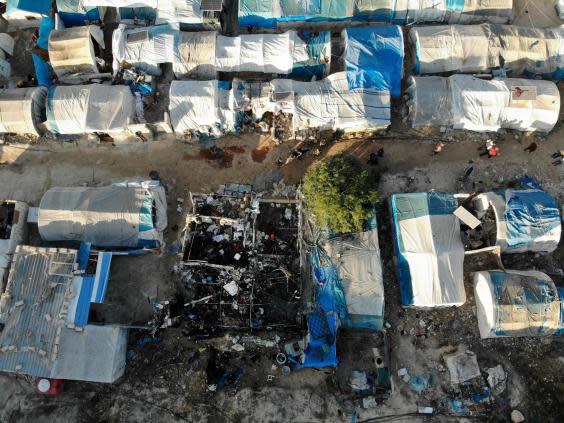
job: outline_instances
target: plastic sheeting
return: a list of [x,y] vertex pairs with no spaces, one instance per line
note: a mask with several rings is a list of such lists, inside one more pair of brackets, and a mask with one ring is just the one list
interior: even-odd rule
[[19,14],[19,12],[28,12],[40,15],[49,15],[51,11],[51,0],[7,0],[6,5],[6,15],[9,17],[15,16]]
[[358,88],[350,87],[346,72],[339,72],[318,81],[304,82],[282,79],[276,79],[271,82],[273,93],[277,94],[294,93],[292,101],[282,100],[273,102],[275,111],[282,111],[293,114],[293,123],[294,131],[306,130],[310,128],[327,129],[340,129],[346,131],[383,129],[390,125],[391,116],[389,91],[369,88]]
[[348,318],[347,305],[343,288],[340,282],[337,269],[328,256],[318,247],[314,246],[310,255],[312,270],[312,275],[315,285],[315,300],[314,311],[307,316],[308,332],[307,345],[304,351],[304,361],[300,367],[333,367],[337,365],[338,361],[336,349],[337,333],[342,321]]
[[43,87],[36,87],[32,88],[7,89],[0,91],[0,133],[8,133],[40,135],[40,129],[39,125],[46,121],[46,111],[47,89]]
[[[48,190],[44,195],[39,205],[38,225],[40,236],[47,241],[73,241],[88,242],[95,246],[106,247],[156,247],[162,243],[162,233],[166,227],[166,201],[163,186],[131,186],[127,185],[121,186],[112,186],[96,188],[72,187],[67,188],[59,187]],[[153,219],[153,205],[157,211]]]
[[560,19],[564,20],[564,0],[558,0],[556,5],[557,11],[559,15]]
[[239,0],[239,25],[249,25],[261,27],[275,27],[279,24],[295,25],[306,22],[343,21],[358,20],[370,22],[392,22],[400,24],[418,22],[478,23],[488,21],[494,23],[506,23],[512,17],[513,7],[513,0],[424,0],[420,1],[406,0],[311,0],[307,1],[299,0]]
[[481,338],[533,336],[549,336],[555,334],[561,325],[560,315],[561,303],[558,291],[553,282],[547,275],[537,271],[517,271],[507,270],[506,272],[500,271],[494,271],[478,272],[474,274],[474,289],[476,301],[478,322]]
[[127,329],[115,326],[95,325],[87,325],[80,333],[71,329],[62,328],[57,360],[53,366],[50,377],[55,379],[76,380],[103,383],[113,383],[123,375],[125,369],[128,334]]
[[178,54],[173,64],[173,70],[176,77],[182,79],[212,80],[217,78],[217,72],[215,64],[216,56],[216,38],[217,33],[214,31],[192,32],[183,32],[179,34]]
[[280,34],[253,34],[234,37],[217,36],[216,55],[216,67],[218,71],[227,72],[257,72],[281,74],[288,74],[292,71],[294,62],[308,61],[307,45],[293,30]]
[[189,77],[197,79],[215,79],[217,72],[257,72],[279,74],[290,74],[297,68],[308,68],[322,66],[324,71],[330,60],[330,53],[331,45],[329,32],[321,32],[315,37],[308,37],[304,41],[295,30],[280,34],[253,34],[230,37],[220,35],[215,32],[180,32],[176,60],[173,65],[176,77],[184,78]]
[[415,307],[461,306],[466,300],[463,279],[464,247],[461,240],[459,220],[452,214],[459,204],[452,194],[430,192],[430,193],[393,194],[390,200],[395,249],[397,260],[396,265],[403,305]]
[[177,23],[187,25],[201,25],[203,22],[203,13],[201,10],[201,0],[166,0],[168,1],[158,0],[156,24],[167,23]]
[[227,84],[216,81],[173,81],[171,85],[169,110],[173,127],[178,137],[189,139],[195,136],[200,139],[216,138],[236,129],[242,113],[250,111],[256,120],[260,120],[266,112],[276,113],[281,112],[292,114],[292,128],[294,132],[314,129],[325,130],[363,131],[383,129],[390,125],[390,92],[359,88],[350,89],[345,72],[340,72],[318,81],[303,82],[286,79],[276,79],[269,83],[256,84],[234,81],[232,90]]
[[173,81],[170,86],[169,105],[169,111],[172,125],[177,136],[189,139],[195,136],[199,138],[217,138],[234,129],[235,117],[233,102],[233,95],[231,90],[218,81]]
[[66,75],[83,74],[95,74],[99,72],[93,43],[94,41],[104,48],[104,36],[102,30],[96,26],[87,26],[83,27],[77,27],[58,30],[53,30],[49,36],[49,59],[54,71],[60,79]]
[[324,249],[337,270],[339,279],[345,295],[348,314],[346,318],[342,320],[342,327],[354,329],[381,330],[383,326],[384,312],[384,292],[382,268],[377,229],[364,232],[341,236],[327,240],[324,245]]
[[156,8],[160,0],[81,0],[84,7],[104,6],[117,8],[124,7],[145,7]]
[[118,72],[122,63],[124,62],[128,63],[136,68],[154,76],[158,76],[162,73],[159,64],[179,62],[177,45],[178,46],[179,31],[177,25],[160,25],[143,28],[128,28],[122,24],[113,32],[112,38],[113,68],[114,73]]
[[[450,126],[456,129],[463,129],[475,131],[496,131],[502,128],[526,131],[550,132],[558,120],[560,105],[560,96],[557,86],[549,81],[496,78],[492,80],[485,80],[466,75],[454,75],[448,78],[432,77],[414,77],[408,91],[411,98],[409,104],[410,108],[409,117],[414,127],[437,126]],[[433,103],[433,108],[428,107]]]
[[133,95],[127,86],[113,85],[86,85],[82,86],[62,86],[52,87],[49,92],[47,104],[47,120],[49,129],[56,134],[82,134],[95,132],[112,133],[125,131],[129,123],[133,121],[135,108]]
[[347,28],[343,32],[343,37],[345,41],[345,64],[350,86],[356,88],[372,88],[390,91],[392,96],[397,97],[401,96],[401,82],[403,75],[403,65],[404,51],[403,34],[400,26],[376,26],[370,27]]
[[496,220],[497,234],[496,245],[499,245],[503,253],[540,252],[553,252],[559,245],[561,234],[561,218],[556,199],[544,191],[538,189],[522,190],[507,189],[503,191],[489,192],[484,194],[494,211]]
[[558,28],[546,29],[529,28],[505,25],[501,26],[482,24],[484,25],[466,26],[457,25],[444,26],[413,27],[409,34],[415,65],[415,74],[429,74],[447,72],[457,72],[466,73],[490,71],[494,68],[503,67],[509,76],[514,77],[525,76],[533,78],[538,76],[548,79],[564,79],[564,25]]

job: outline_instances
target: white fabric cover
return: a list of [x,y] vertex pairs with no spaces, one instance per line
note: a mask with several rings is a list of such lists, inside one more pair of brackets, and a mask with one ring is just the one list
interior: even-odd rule
[[201,9],[201,0],[158,0],[156,24],[166,23],[195,24],[203,24],[203,15]]
[[[557,87],[553,82],[537,80],[496,78],[492,80],[485,80],[466,75],[454,75],[448,78],[434,77],[414,77],[409,91],[411,97],[409,117],[414,127],[431,126],[451,126],[456,129],[463,129],[475,131],[496,131],[501,128],[530,131],[550,132],[557,122],[560,108],[560,95]],[[535,87],[537,92],[536,100],[513,99],[512,92],[516,86],[526,90],[526,87]],[[429,104],[440,105],[429,111]],[[435,109],[442,111],[435,113]],[[429,91],[432,85],[433,90]]]
[[294,63],[308,60],[307,47],[306,43],[299,37],[295,31],[290,31],[280,34],[252,34],[235,37],[217,36],[216,53],[216,67],[219,72],[256,72],[286,74],[291,73]]
[[55,87],[49,98],[48,105],[48,120],[49,128],[54,132],[60,134],[80,134],[96,132],[113,133],[125,131],[129,122],[134,119],[134,98],[128,86],[118,85],[101,85],[73,86],[61,86]]
[[216,79],[215,54],[216,50],[216,31],[190,32],[186,32],[182,31],[179,36],[178,53],[173,64],[173,68],[175,76],[180,79],[186,79],[211,80]]
[[384,295],[383,276],[378,237],[378,230],[374,230],[343,236],[329,240],[324,244],[324,249],[339,272],[339,277],[345,293],[348,313],[353,315],[372,316],[376,319],[384,317]]
[[[536,271],[528,271],[506,270],[506,284],[502,302],[497,301],[490,273],[487,271],[477,272],[473,274],[474,291],[476,302],[476,311],[480,335],[482,339],[504,336],[550,336],[559,328],[560,318],[560,300],[553,282],[546,274]],[[529,277],[529,283],[534,284],[535,280],[546,281],[556,295],[553,301],[538,308],[541,314],[532,314],[525,304],[528,298],[523,298],[519,290],[520,285],[519,281],[520,277]],[[512,275],[519,277],[512,281]]]
[[413,307],[461,306],[466,300],[463,278],[464,247],[461,240],[459,219],[452,215],[428,215],[399,221],[398,226],[403,247],[402,252],[409,264],[413,297]]
[[94,7],[98,6],[117,7],[115,8],[124,7],[145,7],[156,8],[160,0],[82,0],[83,7]]
[[[161,72],[159,65],[163,63],[174,63],[177,59],[178,26],[169,25],[163,25],[144,28],[127,28],[125,24],[120,24],[114,31],[112,36],[113,68],[114,73],[118,73],[121,62],[126,62],[140,70],[144,71],[153,76],[159,76]],[[128,41],[128,35],[137,33],[146,33],[145,39],[139,41]]]
[[302,82],[284,79],[276,79],[271,82],[274,93],[294,92],[294,101],[289,103],[284,101],[275,103],[275,110],[293,113],[293,125],[295,131],[312,128],[325,129],[341,129],[346,131],[380,129],[385,128],[390,125],[390,95],[388,91],[378,91],[366,88],[350,89],[345,72],[339,72],[318,81]]
[[70,74],[90,74],[99,72],[95,54],[93,40],[95,40],[103,49],[104,45],[104,38],[102,30],[96,26],[86,26],[84,27],[77,27],[54,30],[50,33],[48,45],[50,62],[55,73],[60,78]]
[[223,90],[218,87],[218,81],[172,81],[170,88],[169,110],[172,125],[177,136],[189,138],[197,132],[217,137],[233,129],[235,117],[232,94],[230,90]]
[[0,91],[0,133],[10,133],[39,135],[39,130],[38,125],[45,121],[45,111],[47,95],[47,89],[44,87],[34,87],[30,88],[6,89]]
[[[560,96],[557,86],[552,82],[546,81],[519,79],[497,79],[489,81],[462,75],[455,75],[449,78],[450,91],[453,113],[453,128],[458,129],[466,129],[476,131],[496,131],[502,128],[524,131],[531,131],[550,132],[558,120],[560,105]],[[535,86],[537,90],[536,100],[513,100],[512,95],[513,87],[530,87]]]
[[445,72],[456,72],[467,73],[487,71],[503,65],[509,76],[519,77],[528,71],[537,74],[551,74],[564,67],[564,27],[544,29],[527,28],[507,25],[499,26],[484,24],[480,25],[424,26],[411,28],[409,35],[413,54],[416,59],[416,71],[420,74],[429,74]]
[[[479,195],[475,201],[479,201],[481,198],[485,197],[492,208],[494,212],[496,223],[496,243],[501,249],[502,253],[544,252],[551,252],[557,249],[560,242],[562,229],[561,225],[553,229],[546,231],[542,236],[538,237],[519,248],[514,247],[508,250],[508,241],[507,226],[503,217],[507,207],[507,202],[505,198],[494,192],[488,192]],[[511,197],[511,190],[507,190],[505,195]]]
[[558,0],[556,5],[557,9],[560,19],[564,20],[564,0]]
[[[152,230],[145,231],[144,238],[139,237],[143,232],[139,227],[143,223],[141,213],[146,198],[157,199],[161,198],[154,195],[152,190],[143,187],[127,186],[109,186],[96,188],[74,187],[56,187],[49,190],[45,193],[40,202],[38,218],[38,227],[40,235],[45,241],[74,241],[91,242],[94,246],[107,247],[137,247],[140,239],[162,240],[162,232],[166,226],[166,219],[164,226],[160,225]],[[166,204],[155,200],[155,206],[159,209],[159,213],[166,212]],[[165,188],[160,187],[163,194]]]

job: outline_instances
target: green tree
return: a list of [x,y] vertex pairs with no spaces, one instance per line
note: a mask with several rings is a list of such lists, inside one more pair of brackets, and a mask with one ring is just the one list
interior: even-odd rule
[[304,178],[303,188],[305,203],[316,225],[334,232],[345,233],[362,231],[366,221],[373,213],[371,206],[378,200],[378,193],[373,187],[374,183],[367,170],[363,169],[362,165],[358,159],[349,155],[337,155],[329,158],[309,169]]

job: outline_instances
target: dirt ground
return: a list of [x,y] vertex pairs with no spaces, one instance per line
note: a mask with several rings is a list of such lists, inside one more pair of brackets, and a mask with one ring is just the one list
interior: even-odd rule
[[[340,153],[353,154],[365,163],[371,153],[383,147],[385,154],[373,171],[381,198],[378,221],[384,272],[387,336],[389,342],[393,388],[390,398],[374,408],[356,410],[356,422],[381,421],[409,422],[428,421],[509,421],[510,410],[519,409],[530,422],[564,422],[564,340],[559,338],[480,340],[469,273],[466,277],[467,302],[463,307],[429,311],[403,310],[392,259],[393,251],[385,199],[393,192],[434,190],[452,192],[496,189],[525,174],[533,178],[564,205],[564,166],[552,167],[550,154],[564,148],[563,112],[555,129],[547,136],[526,135],[507,131],[485,135],[453,131],[416,132],[408,128],[396,109],[391,130],[378,136],[349,139],[324,145],[320,157],[310,154],[279,169],[275,161],[287,158],[296,142],[277,145],[271,138],[252,134],[226,137],[215,144],[226,152],[222,163],[210,159],[208,146],[183,144],[168,136],[148,143],[138,142],[115,146],[93,142],[89,137],[63,143],[46,139],[26,145],[6,136],[0,145],[0,198],[22,200],[36,207],[44,191],[55,186],[103,185],[125,179],[146,178],[151,170],[157,170],[168,187],[169,225],[164,237],[170,247],[177,241],[187,209],[177,212],[177,198],[188,200],[188,192],[211,192],[221,184],[232,182],[251,183],[258,191],[283,178],[287,184],[298,184],[308,167],[328,156]],[[136,333],[132,333],[125,375],[112,386],[67,381],[64,394],[56,397],[39,396],[28,377],[0,374],[0,423],[47,422],[237,422],[351,422],[356,408],[340,394],[338,374],[330,369],[307,369],[285,375],[274,365],[277,349],[249,343],[242,352],[223,357],[224,368],[242,370],[238,385],[209,394],[205,377],[215,349],[227,348],[231,341],[224,338],[211,341],[188,339],[181,327],[163,330],[159,344],[138,345]],[[108,320],[135,322],[146,321],[150,314],[149,298],[173,298],[177,290],[172,269],[178,258],[171,248],[159,255],[115,259],[108,295],[109,309],[104,310]],[[429,406],[444,410],[446,400],[454,395],[442,355],[466,348],[476,353],[481,372],[500,363],[508,375],[507,389],[481,412],[467,418],[444,414],[432,418],[416,415],[418,407]],[[533,20],[537,27],[559,25],[549,1],[515,0],[517,22],[529,26]],[[513,268],[541,270],[558,274],[564,264],[563,243],[553,255],[506,258]],[[348,333],[339,337],[340,351],[359,351],[379,345],[379,340]],[[431,375],[432,385],[418,394],[397,373],[404,367],[414,376]],[[495,138],[502,154],[494,159],[479,157],[478,150],[488,137]],[[466,184],[459,180],[471,160],[474,169]],[[447,143],[443,152],[436,156],[431,152],[438,141]],[[28,60],[23,55],[15,68],[29,69]],[[292,339],[293,334],[278,332],[281,344]],[[356,366],[345,357],[340,357],[347,372]],[[523,151],[534,140],[539,146],[530,154]],[[263,338],[275,340],[275,333],[266,332]],[[21,50],[29,48],[22,40]]]
[[[185,211],[177,213],[176,198],[187,199],[188,191],[207,192],[220,184],[235,181],[263,185],[283,177],[287,183],[297,183],[308,167],[325,156],[343,152],[354,154],[363,160],[380,147],[385,149],[384,158],[374,170],[383,203],[379,217],[380,241],[385,272],[386,320],[392,325],[388,330],[394,391],[390,398],[377,408],[358,411],[357,421],[379,416],[408,414],[395,421],[418,421],[412,414],[419,406],[440,404],[448,392],[448,375],[442,366],[441,355],[464,345],[477,354],[482,371],[501,363],[509,376],[508,389],[487,413],[496,421],[506,421],[513,406],[533,421],[561,421],[563,414],[562,340],[555,338],[480,341],[472,292],[467,282],[468,302],[461,308],[419,312],[402,309],[392,262],[391,240],[384,201],[391,192],[429,190],[460,191],[459,179],[470,159],[475,163],[469,183],[479,189],[502,187],[514,178],[527,174],[539,182],[562,203],[564,199],[564,168],[550,166],[550,154],[564,147],[564,130],[561,121],[553,132],[544,138],[507,132],[497,135],[502,155],[493,159],[479,158],[477,150],[487,136],[457,132],[416,134],[397,118],[394,127],[380,137],[342,141],[326,146],[319,158],[309,155],[277,170],[276,159],[287,157],[293,143],[276,146],[270,139],[253,135],[232,136],[218,142],[233,157],[221,164],[207,158],[204,147],[179,143],[171,139],[119,146],[94,145],[84,141],[60,143],[52,141],[39,144],[3,144],[0,148],[0,198],[11,198],[37,205],[44,191],[55,185],[106,184],[118,180],[147,176],[150,170],[157,170],[169,187],[169,226],[165,239],[172,244],[177,238]],[[205,390],[205,370],[210,348],[206,343],[195,343],[184,336],[180,328],[164,331],[159,345],[131,345],[125,375],[113,386],[69,382],[63,395],[55,398],[39,397],[25,378],[1,375],[0,421],[121,422],[149,420],[157,422],[209,421],[275,422],[351,421],[352,408],[341,400],[331,370],[303,370],[284,377],[279,369],[272,370],[274,351],[263,347],[246,348],[243,374],[236,389],[224,389],[212,396]],[[165,295],[173,293],[170,271],[176,259],[176,254],[166,253],[150,257],[141,269],[146,276],[140,280],[131,274],[143,257],[130,267],[117,267],[109,297],[119,303],[138,305],[137,314],[141,314],[153,284],[170,288]],[[433,373],[433,387],[419,395],[397,376],[397,369],[407,367],[411,374]],[[537,261],[540,269],[560,268],[564,254],[562,246],[553,256]],[[412,334],[421,319],[433,326],[432,332],[424,339]],[[440,155],[432,155],[435,142],[443,138],[448,145]],[[539,148],[530,154],[522,150],[534,139]],[[123,296],[136,294],[138,299],[124,301]],[[267,383],[269,373],[276,377]],[[355,343],[354,338],[340,341]]]

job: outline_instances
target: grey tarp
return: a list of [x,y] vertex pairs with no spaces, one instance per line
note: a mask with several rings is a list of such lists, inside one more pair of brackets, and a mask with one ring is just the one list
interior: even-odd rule
[[58,358],[53,367],[51,373],[52,378],[60,379],[79,380],[103,383],[112,383],[122,375],[125,369],[126,361],[127,337],[127,329],[115,326],[108,326],[88,325],[80,332],[64,328],[61,333]]
[[43,87],[35,87],[33,88],[28,88],[8,89],[0,91],[0,133],[5,133],[28,134],[39,135],[39,129],[38,125],[46,121],[46,109],[47,89]]
[[38,225],[40,234],[43,239],[49,241],[79,241],[90,242],[94,245],[101,246],[127,246],[134,247],[138,245],[140,229],[141,210],[145,198],[149,195],[147,190],[143,188],[119,187],[110,186],[97,188],[71,187],[60,187],[52,188],[44,194],[39,207]]

